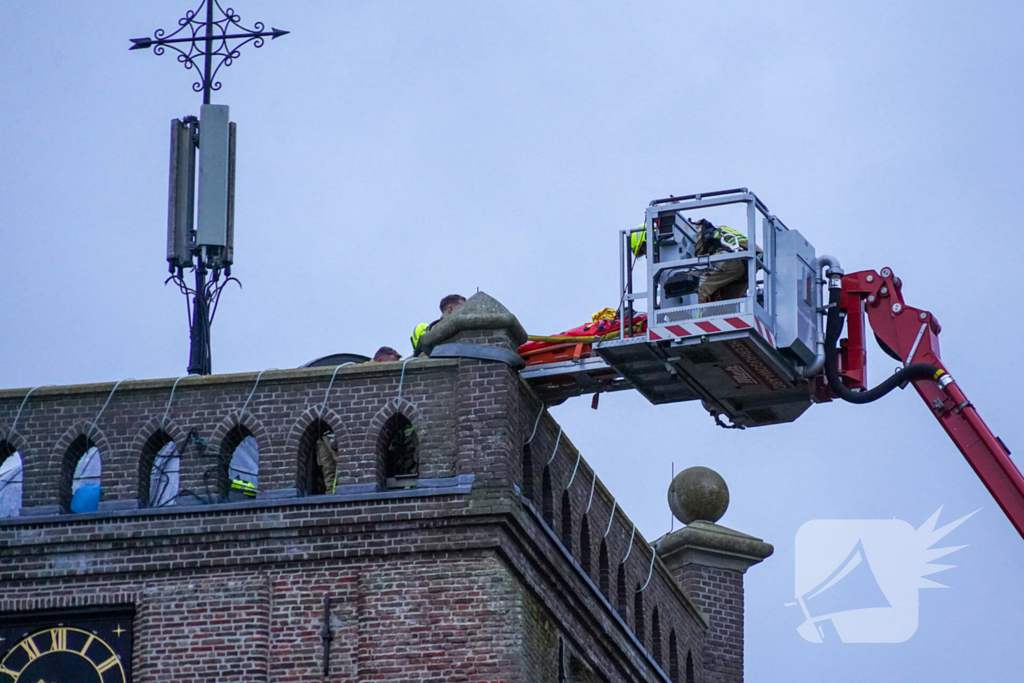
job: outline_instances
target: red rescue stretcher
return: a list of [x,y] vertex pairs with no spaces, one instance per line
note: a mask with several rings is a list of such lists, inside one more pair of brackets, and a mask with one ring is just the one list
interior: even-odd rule
[[[620,335],[621,322],[619,318],[598,319],[555,335],[545,336],[529,336],[530,341],[519,347],[519,353],[529,366],[568,361],[577,361],[594,356],[592,344],[607,339],[616,338]],[[646,315],[638,313],[633,316],[633,334],[645,334],[647,325]]]

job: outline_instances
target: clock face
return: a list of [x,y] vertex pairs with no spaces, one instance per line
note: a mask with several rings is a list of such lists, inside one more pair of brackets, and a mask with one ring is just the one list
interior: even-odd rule
[[0,662],[0,680],[4,680],[3,676],[17,683],[127,683],[125,670],[113,647],[94,634],[76,628],[60,626],[36,632],[17,642]]
[[[0,683],[129,683],[131,678],[130,664],[132,619],[130,614],[110,615],[82,614],[78,619],[72,610],[61,614],[39,615],[34,618],[18,618],[14,615],[0,615]],[[18,620],[8,625],[1,623],[13,618]]]

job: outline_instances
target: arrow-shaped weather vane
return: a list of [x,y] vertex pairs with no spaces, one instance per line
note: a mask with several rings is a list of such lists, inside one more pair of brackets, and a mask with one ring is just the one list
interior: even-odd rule
[[[222,66],[230,66],[239,55],[241,47],[253,41],[255,48],[263,47],[266,36],[275,39],[290,32],[275,28],[266,31],[263,22],[256,22],[251,30],[240,24],[241,17],[231,8],[223,9],[217,0],[203,0],[196,10],[187,12],[184,18],[178,20],[179,29],[169,35],[162,29],[155,30],[153,38],[133,38],[130,50],[153,48],[155,54],[162,55],[168,47],[179,53],[177,59],[188,69],[195,68],[200,74],[200,80],[193,83],[193,91],[203,92],[203,103],[210,104],[210,92],[220,90],[222,84],[214,79]],[[222,14],[220,19],[214,19],[214,6]],[[181,49],[178,44],[188,44],[188,51]],[[228,40],[241,40],[229,46]],[[205,12],[205,21],[197,20]],[[219,59],[214,67],[214,57]],[[202,65],[198,60],[201,56]]]

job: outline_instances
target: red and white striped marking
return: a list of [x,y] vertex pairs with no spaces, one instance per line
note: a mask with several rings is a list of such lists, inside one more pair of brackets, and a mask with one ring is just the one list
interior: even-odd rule
[[773,349],[776,346],[774,336],[768,326],[764,324],[754,315],[754,321],[756,328],[761,335],[769,344]]
[[746,315],[708,320],[691,321],[649,328],[648,333],[649,339],[653,341],[675,338],[683,338],[691,336],[698,336],[745,329],[754,328],[773,347],[775,346],[773,336],[767,326],[763,324],[754,315]]

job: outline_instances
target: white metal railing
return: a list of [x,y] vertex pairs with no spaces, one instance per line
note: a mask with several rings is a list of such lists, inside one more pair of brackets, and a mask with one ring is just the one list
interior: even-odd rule
[[[754,314],[774,335],[776,232],[789,229],[752,193],[742,188],[733,190],[656,200],[647,207],[645,222],[647,246],[647,263],[644,292],[634,292],[633,269],[637,260],[633,255],[630,246],[631,229],[620,231],[620,276],[621,310],[624,321],[620,337],[630,336],[635,302],[646,300],[649,323],[657,325],[743,314]],[[741,230],[747,238],[747,249],[739,252],[669,260],[660,262],[656,260],[657,235],[654,224],[656,218],[669,212],[685,212],[735,204],[745,204],[745,230]],[[729,260],[743,260],[747,273],[747,294],[744,298],[698,304],[664,306],[659,296],[659,279],[666,271],[704,272],[713,264]],[[691,236],[679,235],[681,240],[693,241]],[[763,238],[758,240],[758,217]]]

